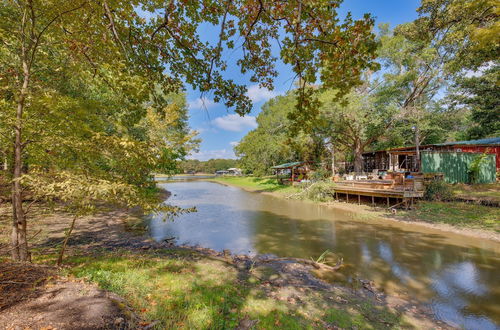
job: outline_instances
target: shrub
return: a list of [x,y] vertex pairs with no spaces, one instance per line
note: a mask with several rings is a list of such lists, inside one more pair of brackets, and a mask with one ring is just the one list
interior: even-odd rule
[[489,156],[485,153],[482,154],[477,156],[470,164],[468,169],[469,183],[474,184],[474,183],[478,183],[479,179],[480,171],[483,164],[487,161],[487,156]]
[[327,181],[318,181],[311,184],[304,188],[302,195],[304,197],[311,200],[321,202],[325,202],[333,200],[334,183]]
[[310,172],[308,176],[313,181],[321,181],[331,176],[331,172],[323,168],[319,168],[314,171]]
[[435,180],[426,185],[424,197],[427,200],[431,200],[442,201],[451,200],[453,197],[452,188],[442,180]]

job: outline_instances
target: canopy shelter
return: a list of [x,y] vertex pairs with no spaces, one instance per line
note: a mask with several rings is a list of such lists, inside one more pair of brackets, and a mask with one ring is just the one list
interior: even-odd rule
[[283,182],[283,180],[280,180],[279,175],[280,174],[286,173],[290,175],[286,180],[291,182],[293,185],[293,182],[300,181],[305,178],[308,171],[307,167],[305,162],[289,162],[291,163],[286,163],[270,167],[276,171],[277,178],[279,182]]

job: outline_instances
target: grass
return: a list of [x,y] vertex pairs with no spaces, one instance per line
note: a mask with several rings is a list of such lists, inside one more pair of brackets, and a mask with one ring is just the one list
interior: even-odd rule
[[433,202],[423,201],[418,203],[418,207],[414,210],[402,212],[403,215],[418,220],[434,223],[444,223],[455,226],[491,230],[500,232],[500,208],[460,202]]
[[284,195],[296,193],[296,192],[300,191],[300,188],[295,186],[279,184],[275,177],[251,177],[236,176],[232,177],[217,177],[211,180],[243,188],[249,190],[253,191],[268,192],[273,192]]
[[[236,328],[242,321],[254,324],[256,329],[284,328],[289,329],[305,329],[322,328],[333,325],[340,327],[354,327],[366,329],[385,329],[396,326],[402,325],[403,319],[400,315],[384,306],[375,306],[368,302],[349,297],[349,303],[338,304],[334,302],[334,294],[330,292],[306,291],[291,287],[276,289],[266,283],[268,279],[278,275],[271,269],[260,266],[250,272],[236,268],[219,260],[199,255],[195,252],[170,250],[165,252],[147,252],[139,254],[124,251],[93,256],[70,257],[67,261],[71,266],[67,271],[72,275],[98,283],[100,287],[123,296],[147,323],[154,324],[156,329],[173,328],[219,329],[228,328]],[[299,302],[290,302],[290,297],[296,297],[300,296]],[[270,294],[274,289],[280,291],[277,295]]]
[[493,199],[500,202],[500,183],[492,183],[490,184],[476,184],[472,185],[460,184],[452,185],[451,187],[452,191],[456,196],[465,197],[484,198]]

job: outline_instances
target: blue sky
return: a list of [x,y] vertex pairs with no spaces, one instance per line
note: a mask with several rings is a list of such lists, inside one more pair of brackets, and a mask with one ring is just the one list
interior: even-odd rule
[[[262,105],[269,99],[277,95],[282,94],[289,90],[293,76],[291,69],[282,63],[277,63],[278,76],[275,81],[275,89],[272,91],[260,89],[257,85],[250,83],[248,75],[242,75],[231,57],[228,62],[228,71],[224,74],[226,78],[233,79],[238,83],[248,85],[248,95],[253,102],[253,110],[249,115],[242,117],[229,110],[222,104],[217,104],[212,101],[211,95],[205,95],[201,100],[200,93],[188,87],[187,96],[190,117],[189,122],[192,129],[199,131],[199,136],[202,140],[199,152],[187,157],[202,160],[207,160],[211,158],[235,158],[233,148],[248,132],[256,127],[255,118],[258,114]],[[360,18],[366,13],[370,13],[376,18],[376,26],[380,23],[389,23],[391,27],[414,20],[417,16],[416,10],[419,5],[419,0],[345,0],[340,9],[339,13],[341,17],[349,10],[355,19]],[[207,29],[202,37],[212,41],[217,38],[217,34]]]

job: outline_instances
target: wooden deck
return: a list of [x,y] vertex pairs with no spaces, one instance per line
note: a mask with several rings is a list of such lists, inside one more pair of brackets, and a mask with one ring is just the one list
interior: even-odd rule
[[375,198],[385,198],[388,207],[391,207],[391,200],[396,200],[396,203],[392,205],[392,206],[404,204],[407,208],[409,204],[413,204],[414,198],[422,198],[424,193],[423,191],[413,189],[413,184],[410,186],[408,182],[401,184],[397,184],[392,180],[365,180],[359,181],[353,180],[351,181],[342,181],[337,183],[334,189],[335,193],[335,197],[337,200],[340,194],[345,195],[348,203],[349,201],[349,197],[357,197],[358,203],[361,203],[361,196],[365,196],[372,197],[372,204],[375,204]]

